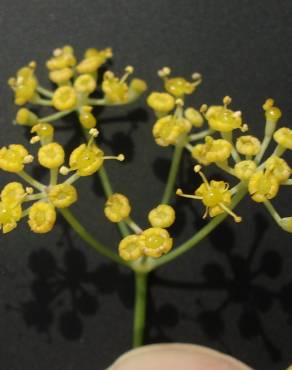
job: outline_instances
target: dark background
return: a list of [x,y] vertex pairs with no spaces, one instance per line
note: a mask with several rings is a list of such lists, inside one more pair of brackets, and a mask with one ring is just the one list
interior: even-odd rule
[[[261,105],[267,97],[274,97],[283,111],[282,123],[291,127],[292,114],[291,67],[292,30],[291,26],[292,6],[290,0],[272,1],[231,0],[129,1],[81,1],[1,0],[0,5],[0,95],[1,145],[17,142],[26,143],[25,130],[11,125],[16,111],[6,81],[19,67],[36,58],[43,85],[48,85],[44,64],[53,49],[68,43],[73,45],[80,57],[85,48],[113,46],[115,56],[112,68],[119,73],[128,63],[135,66],[137,75],[147,80],[151,89],[161,90],[161,83],[156,75],[156,70],[165,65],[171,66],[175,74],[187,76],[197,70],[204,75],[204,83],[190,101],[197,107],[204,102],[211,104],[219,103],[225,94],[233,96],[233,109],[242,109],[245,120],[256,134],[263,134],[264,120]],[[285,369],[292,360],[291,336],[292,332],[292,256],[291,235],[281,231],[261,206],[247,199],[236,210],[245,220],[237,226],[230,218],[199,246],[176,261],[162,268],[151,278],[150,301],[146,342],[177,341],[206,345],[231,354],[257,369],[276,370]],[[131,346],[133,291],[132,275],[128,271],[115,267],[86,246],[61,220],[52,233],[42,236],[31,234],[24,221],[14,232],[0,238],[0,368],[8,370],[102,370]],[[124,164],[108,163],[107,167],[115,190],[127,194],[133,203],[133,216],[143,227],[147,226],[147,212],[159,202],[172,150],[156,146],[151,135],[154,117],[143,100],[123,109],[110,108],[101,113],[102,145],[107,153],[123,151],[129,160]],[[74,208],[82,221],[105,243],[115,248],[120,238],[113,226],[105,220],[102,210],[104,201],[98,181],[91,178],[79,181],[80,202]],[[178,244],[190,236],[201,223],[202,205],[181,200],[177,203],[179,219],[172,231]],[[58,124],[63,127],[57,134],[58,139],[70,147],[78,142],[79,132],[72,128],[76,122],[71,119]],[[179,181],[185,190],[191,191],[199,182],[191,170],[191,163],[185,155]],[[285,189],[275,203],[283,216],[291,216],[291,189]],[[0,178],[1,186],[16,177],[3,173]]]

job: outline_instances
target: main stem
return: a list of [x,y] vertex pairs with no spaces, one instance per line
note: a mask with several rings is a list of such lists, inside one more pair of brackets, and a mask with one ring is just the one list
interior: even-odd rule
[[179,166],[181,159],[184,146],[180,144],[176,144],[175,149],[172,160],[170,171],[168,177],[167,183],[165,189],[162,199],[161,203],[166,204],[168,204],[173,193],[174,187]]
[[133,348],[138,347],[143,344],[144,334],[145,323],[146,311],[146,306],[147,298],[146,300],[147,292],[147,273],[143,272],[139,272],[135,271],[135,300],[134,317],[133,340]]

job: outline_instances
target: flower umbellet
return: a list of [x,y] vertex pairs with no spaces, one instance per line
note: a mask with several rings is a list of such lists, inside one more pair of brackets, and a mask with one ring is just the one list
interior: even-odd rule
[[[33,137],[32,144],[40,141],[40,146],[37,157],[39,164],[43,167],[50,170],[50,180],[49,184],[43,184],[33,178],[24,170],[24,166],[29,163],[33,163],[34,159],[22,145],[14,144],[0,149],[0,169],[8,172],[12,172],[18,175],[32,186],[25,191],[22,184],[17,182],[11,182],[4,187],[1,193],[1,201],[0,222],[2,226],[3,233],[7,233],[15,228],[22,217],[28,216],[28,224],[33,232],[38,233],[45,233],[51,231],[56,221],[56,208],[59,209],[67,208],[76,202],[78,198],[77,190],[72,184],[77,181],[80,176],[88,176],[98,171],[105,159],[116,159],[120,161],[124,159],[124,155],[112,156],[104,156],[102,151],[93,143],[93,139],[99,134],[96,128],[89,131],[90,138],[87,144],[83,144],[73,150],[70,156],[70,167],[63,166],[65,159],[65,151],[61,144],[53,141],[53,128],[45,124],[41,123],[33,127],[31,131],[39,134]],[[74,172],[70,177],[58,183],[58,173],[64,175],[68,175],[70,171]],[[23,209],[23,203],[34,202],[30,207]],[[35,193],[33,188],[39,192]]]
[[[126,66],[124,75],[120,78],[116,77],[113,72],[108,71],[103,74],[101,83],[98,83],[99,79],[100,70],[113,55],[112,50],[108,48],[102,50],[98,50],[94,48],[87,49],[84,54],[84,58],[79,62],[74,54],[74,50],[71,46],[67,45],[63,47],[55,49],[52,56],[46,63],[49,73],[49,78],[57,87],[52,91],[41,86],[36,76],[37,63],[33,61],[26,66],[18,70],[15,77],[9,79],[9,84],[12,88],[15,94],[15,104],[22,106],[27,104],[51,106],[57,110],[57,113],[48,117],[48,122],[51,123],[59,118],[75,112],[81,124],[86,130],[95,127],[97,123],[92,111],[95,106],[120,105],[128,104],[138,99],[147,88],[146,82],[137,78],[133,78],[128,84],[127,79],[134,71],[133,66]],[[37,115],[27,108],[20,108],[14,121],[18,124],[31,126],[35,124],[40,120],[46,122],[46,117],[38,118]],[[91,98],[91,94],[98,92],[104,96],[99,99]]]
[[[140,227],[131,216],[132,204],[126,195],[113,191],[105,167],[105,161],[109,159],[120,161],[125,159],[123,154],[105,155],[97,137],[100,129],[94,106],[123,106],[137,100],[147,89],[146,81],[138,78],[131,78],[134,72],[133,66],[125,66],[123,76],[108,70],[104,72],[104,67],[113,54],[110,48],[100,49],[90,48],[85,51],[82,61],[78,61],[71,46],[66,45],[55,50],[46,63],[49,79],[56,87],[52,90],[43,87],[37,77],[37,65],[34,61],[17,71],[15,77],[8,81],[14,93],[15,104],[19,106],[14,123],[20,126],[27,126],[31,134],[30,145],[37,145],[37,154],[33,156],[27,146],[12,144],[0,148],[0,169],[12,173],[20,178],[22,182],[14,181],[5,185],[0,194],[0,226],[4,234],[12,231],[22,219],[27,217],[27,223],[32,231],[39,234],[47,233],[54,228],[58,212],[85,242],[105,257],[129,268],[135,273],[136,289],[134,320],[133,346],[142,345],[145,321],[147,276],[153,270],[173,260],[193,247],[229,215],[237,222],[245,221],[233,210],[245,195],[257,204],[262,203],[283,230],[292,232],[292,216],[281,217],[271,202],[280,193],[282,186],[292,185],[290,164],[282,157],[285,152],[292,149],[292,130],[288,127],[277,127],[282,114],[273,99],[267,99],[263,106],[266,123],[263,138],[258,138],[251,134],[240,110],[231,109],[232,98],[226,95],[221,103],[214,105],[190,106],[186,98],[194,93],[203,80],[198,72],[189,77],[173,76],[170,67],[163,68],[157,72],[162,81],[162,88],[149,93],[147,103],[154,112],[155,120],[152,131],[155,142],[166,150],[173,150],[173,157],[165,189],[161,199],[149,209],[146,226]],[[115,251],[99,242],[76,218],[69,208],[78,201],[77,181],[82,177],[97,175],[100,179],[106,199],[104,206],[104,217],[119,227],[121,238]],[[195,200],[205,208],[202,216],[207,223],[183,244],[177,246],[172,227],[177,217],[171,202],[174,195]],[[56,138],[57,120],[73,113],[77,115],[85,140],[68,153]],[[176,189],[176,179],[184,150],[194,163],[195,176],[200,176],[203,182],[190,194],[184,193],[183,189]],[[26,170],[36,163],[50,172],[49,183],[45,184],[32,177]],[[206,172],[212,164],[230,177],[228,182],[218,178],[209,180]],[[33,111],[36,105],[49,107],[54,110],[51,114],[41,117]],[[276,144],[273,152],[267,156],[267,149],[272,143]],[[25,187],[23,181],[30,186]]]

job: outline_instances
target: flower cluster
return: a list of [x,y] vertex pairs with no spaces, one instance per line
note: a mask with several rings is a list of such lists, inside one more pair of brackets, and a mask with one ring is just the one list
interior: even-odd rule
[[195,72],[192,77],[192,81],[188,81],[181,77],[170,77],[171,70],[167,67],[165,67],[158,72],[159,76],[163,79],[166,92],[153,92],[148,96],[147,101],[148,105],[154,110],[158,118],[153,127],[153,135],[158,145],[163,146],[175,145],[180,142],[184,142],[186,137],[190,132],[193,127],[201,127],[203,123],[203,118],[200,112],[192,108],[183,109],[185,96],[193,93],[201,81],[201,76]]
[[112,222],[119,222],[124,221],[134,232],[134,234],[130,234],[123,238],[119,244],[119,251],[120,257],[126,261],[133,261],[145,256],[157,258],[170,251],[172,247],[173,242],[166,228],[170,227],[175,222],[175,212],[173,208],[166,204],[160,204],[149,212],[148,219],[152,227],[142,230],[130,217],[131,207],[128,199],[124,194],[115,193],[107,199],[104,210],[105,216]]
[[[79,177],[91,175],[100,169],[105,159],[112,159],[123,160],[124,156],[120,154],[116,157],[109,156],[105,156],[102,150],[93,142],[98,133],[97,129],[90,129],[90,138],[87,144],[82,144],[73,150],[69,157],[69,167],[64,166],[65,160],[65,152],[63,146],[54,140],[54,131],[53,126],[47,123],[38,123],[31,128],[33,136],[30,143],[40,142],[41,145],[37,152],[37,159],[39,164],[43,167],[50,170],[50,181],[48,185],[43,184],[31,177],[24,169],[25,165],[33,163],[34,158],[21,144],[13,144],[8,147],[0,148],[0,170],[14,173],[30,184],[32,186],[24,189],[22,184],[18,182],[12,182],[7,184],[3,189],[1,193],[0,212],[0,223],[3,233],[7,233],[15,228],[22,217],[28,216],[28,223],[32,231],[36,233],[45,233],[50,231],[54,226],[56,219],[56,209],[67,208],[77,201],[78,196],[76,188],[72,185]],[[74,173],[64,181],[58,182],[58,174],[67,175],[72,171]],[[23,205],[28,202],[35,202],[29,207],[23,210]],[[38,192],[34,193],[35,188]]]
[[[184,146],[200,166],[195,166],[195,172],[199,172],[204,182],[192,195],[184,194],[181,189],[177,189],[177,195],[201,200],[206,209],[203,217],[209,216],[214,217],[224,212],[231,214],[236,222],[242,220],[228,207],[233,207],[232,198],[240,191],[249,193],[252,200],[264,204],[278,224],[285,230],[292,232],[292,218],[281,218],[270,202],[278,193],[281,185],[288,185],[292,183],[290,166],[282,156],[286,150],[292,149],[292,130],[287,127],[277,128],[277,124],[282,115],[281,110],[274,105],[273,99],[267,99],[263,106],[266,120],[265,134],[262,140],[248,133],[248,125],[243,121],[241,111],[235,111],[229,108],[232,100],[229,96],[225,96],[222,105],[214,105],[209,107],[205,104],[198,109],[191,107],[184,109],[184,96],[193,92],[201,80],[200,74],[194,74],[194,82],[187,81],[183,78],[170,78],[170,69],[166,67],[157,72],[164,81],[165,92],[152,92],[147,99],[148,104],[154,111],[158,118],[153,127],[153,135],[157,144],[161,146]],[[229,191],[229,184],[223,181],[216,180],[208,181],[201,171],[201,165],[206,166],[214,164],[240,182]],[[267,149],[273,138],[277,145],[272,154],[264,158]],[[191,133],[192,128],[202,128],[206,121],[207,128],[197,133]]]
[[197,164],[194,168],[194,171],[199,173],[203,179],[203,183],[195,190],[194,195],[188,194],[184,194],[180,188],[176,190],[177,195],[188,198],[198,199],[202,201],[206,208],[204,213],[203,218],[205,218],[209,215],[210,217],[214,217],[225,212],[229,214],[234,218],[235,222],[241,222],[241,217],[237,216],[229,207],[231,203],[232,194],[229,188],[229,184],[223,181],[219,181],[213,180],[209,183],[206,177],[201,171],[201,166]]
[[[36,66],[36,62],[31,62],[25,67],[18,70],[15,78],[9,78],[9,84],[15,92],[15,104],[22,106],[27,103],[51,106],[56,109],[59,113],[52,118],[55,119],[66,115],[76,111],[80,124],[86,129],[96,127],[97,122],[93,112],[94,106],[117,105],[130,103],[137,99],[148,88],[144,80],[133,78],[128,85],[127,79],[134,71],[133,66],[126,66],[124,75],[119,79],[111,70],[106,72],[101,76],[101,68],[112,56],[112,50],[108,48],[102,50],[98,50],[93,48],[87,49],[82,60],[78,62],[72,47],[68,45],[54,50],[52,57],[46,63],[49,73],[49,78],[56,86],[54,91],[41,87],[35,74]],[[16,115],[16,124],[32,126],[39,120],[35,113],[26,108],[21,108]],[[102,94],[103,97],[99,99],[91,98],[91,94],[96,93]],[[46,122],[46,118],[41,120]]]
[[[44,184],[33,178],[25,171],[25,166],[33,162],[34,158],[23,145],[15,144],[0,148],[0,169],[17,175],[29,184],[29,188],[24,189],[21,183],[13,182],[6,185],[1,193],[0,212],[0,224],[4,233],[8,232],[15,228],[22,217],[28,216],[28,223],[32,231],[38,233],[44,233],[51,230],[56,220],[56,210],[66,208],[76,202],[78,197],[74,184],[80,177],[89,176],[99,171],[106,159],[124,160],[122,153],[117,156],[106,156],[99,146],[94,143],[99,131],[95,128],[97,121],[93,110],[95,106],[103,106],[125,104],[133,102],[148,88],[144,80],[133,78],[128,85],[127,80],[134,71],[133,67],[127,65],[124,75],[120,78],[116,77],[113,72],[107,71],[102,74],[102,68],[112,56],[112,50],[108,48],[101,50],[91,48],[86,50],[82,60],[78,61],[71,46],[66,45],[53,51],[52,55],[46,63],[49,79],[55,86],[55,90],[50,90],[43,87],[36,76],[37,63],[33,61],[18,70],[15,77],[10,78],[8,82],[14,92],[16,105],[21,106],[16,115],[15,123],[24,126],[29,126],[32,135],[30,144],[41,143],[36,155],[38,164],[50,171],[50,177],[49,184]],[[64,147],[54,139],[54,128],[52,123],[58,119],[67,115],[75,111],[88,142],[79,145],[69,154],[67,163]],[[52,114],[41,118],[29,107],[34,105],[48,106],[57,110]],[[64,180],[60,180],[59,174],[64,176],[71,175]],[[30,207],[22,208],[28,202],[34,202]],[[90,96],[96,93],[102,98],[97,99]]]

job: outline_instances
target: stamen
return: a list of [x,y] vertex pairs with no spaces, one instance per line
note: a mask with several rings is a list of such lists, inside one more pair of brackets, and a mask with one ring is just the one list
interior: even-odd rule
[[122,154],[117,155],[119,156],[104,156],[103,158],[104,160],[113,159],[120,161],[124,161],[125,160],[125,156]]
[[58,57],[58,56],[62,55],[63,52],[61,48],[57,48],[53,50],[53,55],[54,57]]
[[28,195],[29,195],[33,194],[34,190],[32,187],[26,187],[25,190]]
[[158,70],[158,76],[162,78],[165,78],[170,75],[171,71],[172,70],[168,67],[163,67],[162,69]]
[[223,103],[225,108],[231,103],[232,99],[230,96],[225,96],[223,99]]
[[223,210],[233,217],[235,222],[238,223],[242,221],[242,218],[234,213],[234,212],[222,203],[220,201],[219,205]]
[[202,200],[202,198],[203,197],[199,196],[188,194],[183,193],[182,189],[178,188],[176,191],[176,195],[187,198],[196,199]]
[[206,104],[202,104],[200,108],[200,114],[201,112],[204,116],[204,112],[205,114],[208,109],[208,105]]
[[120,83],[122,83],[126,81],[130,74],[131,74],[135,71],[134,70],[133,66],[129,66],[125,67],[125,73],[120,80]]
[[206,219],[209,213],[209,207],[206,207],[205,211],[202,217],[204,219]]
[[202,167],[199,165],[195,165],[194,168],[194,172],[198,173],[201,177],[203,181],[207,187],[209,190],[210,188],[209,183],[206,177],[201,170]]
[[63,166],[59,169],[59,173],[65,176],[69,174],[70,170],[71,169],[65,166]]
[[240,111],[236,111],[231,115],[235,118],[240,118],[242,116],[242,112]]
[[89,147],[94,143],[94,139],[98,136],[99,132],[96,128],[91,128],[89,131],[90,138],[87,144],[87,147]]
[[28,164],[33,162],[34,158],[32,155],[28,155],[24,157],[23,163]]
[[98,136],[99,132],[96,128],[92,128],[89,130],[89,134],[95,138]]
[[176,99],[175,104],[179,107],[183,107],[184,105],[184,104],[183,100],[179,98],[180,99]]
[[37,65],[38,64],[34,61],[31,61],[28,66],[30,67],[28,68],[35,69]]
[[33,144],[34,144],[40,141],[40,137],[37,135],[35,136],[34,136],[30,139],[30,143]]
[[193,73],[191,77],[192,77],[193,80],[201,80],[202,79],[202,75],[200,73],[196,72],[194,73]]

